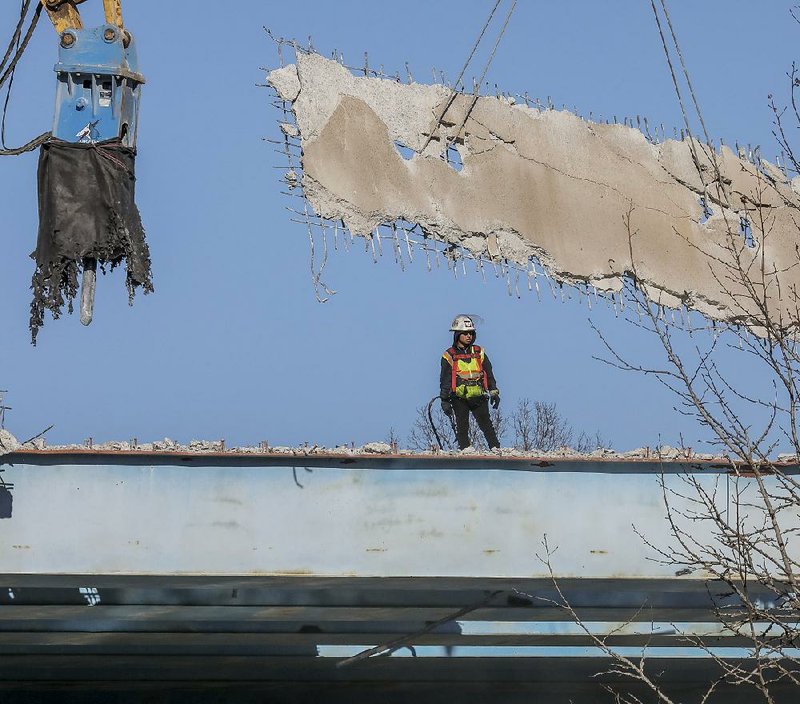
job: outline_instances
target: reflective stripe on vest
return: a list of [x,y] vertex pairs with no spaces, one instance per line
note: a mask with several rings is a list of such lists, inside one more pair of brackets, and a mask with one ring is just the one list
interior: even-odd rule
[[454,348],[449,348],[444,357],[450,361],[452,370],[451,381],[451,391],[456,392],[458,387],[466,381],[467,385],[476,386],[478,381],[483,389],[488,389],[488,381],[486,373],[483,368],[484,351],[480,346],[474,345],[469,348],[472,352],[460,353]]

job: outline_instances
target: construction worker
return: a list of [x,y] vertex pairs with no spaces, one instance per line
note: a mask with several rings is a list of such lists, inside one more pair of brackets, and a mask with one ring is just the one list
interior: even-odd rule
[[499,448],[499,442],[490,417],[489,402],[494,409],[499,407],[500,395],[489,359],[482,348],[474,344],[476,337],[476,330],[472,319],[466,315],[457,315],[449,329],[454,333],[453,345],[442,354],[440,377],[440,396],[442,409],[450,418],[455,414],[456,434],[459,448],[463,450],[471,447],[469,435],[469,412],[473,414],[491,449]]

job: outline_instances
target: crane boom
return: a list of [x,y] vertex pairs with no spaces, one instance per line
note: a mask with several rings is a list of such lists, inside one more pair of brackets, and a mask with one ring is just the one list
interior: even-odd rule
[[[79,30],[83,28],[81,16],[77,6],[87,0],[40,0],[58,34],[68,29]],[[122,30],[123,22],[121,0],[103,0],[105,19],[106,23],[116,26]]]
[[54,2],[51,0],[40,0],[42,4],[57,32],[59,34],[69,29],[80,30],[83,26],[80,14],[76,6],[86,0],[65,0],[61,2]]
[[121,4],[121,0],[103,0],[106,23],[114,25],[121,29],[123,28],[123,21]]

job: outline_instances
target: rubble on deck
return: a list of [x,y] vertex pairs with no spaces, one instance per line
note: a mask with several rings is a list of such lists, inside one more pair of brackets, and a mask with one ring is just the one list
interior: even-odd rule
[[0,455],[13,452],[20,448],[20,443],[13,435],[4,429],[0,429]]
[[[718,454],[697,452],[690,448],[678,448],[665,445],[650,447],[641,447],[626,451],[617,451],[607,448],[599,448],[587,453],[580,453],[568,447],[548,452],[535,449],[528,451],[507,447],[492,451],[480,449],[463,452],[456,450],[441,450],[433,447],[428,450],[422,451],[399,448],[383,441],[369,442],[356,447],[353,443],[330,447],[306,444],[299,446],[273,446],[263,441],[255,446],[228,446],[224,440],[192,440],[185,445],[169,438],[141,443],[134,439],[126,441],[111,441],[96,443],[90,439],[81,444],[48,444],[42,436],[22,444],[7,431],[0,429],[0,455],[18,451],[41,451],[146,453],[215,454],[255,454],[305,456],[321,455],[362,456],[383,455],[465,457],[491,456],[509,458],[629,460],[636,459],[679,461],[684,460],[710,461],[714,460],[727,461],[731,459]],[[779,454],[775,461],[784,463],[795,462],[797,458],[792,454]]]

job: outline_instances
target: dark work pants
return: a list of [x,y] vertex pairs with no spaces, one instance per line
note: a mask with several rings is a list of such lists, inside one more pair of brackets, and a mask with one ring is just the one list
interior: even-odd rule
[[461,450],[471,445],[468,431],[469,425],[469,414],[471,410],[490,448],[495,448],[500,446],[495,430],[490,419],[488,399],[481,397],[468,400],[453,396],[452,404],[456,420],[456,429],[457,441]]

